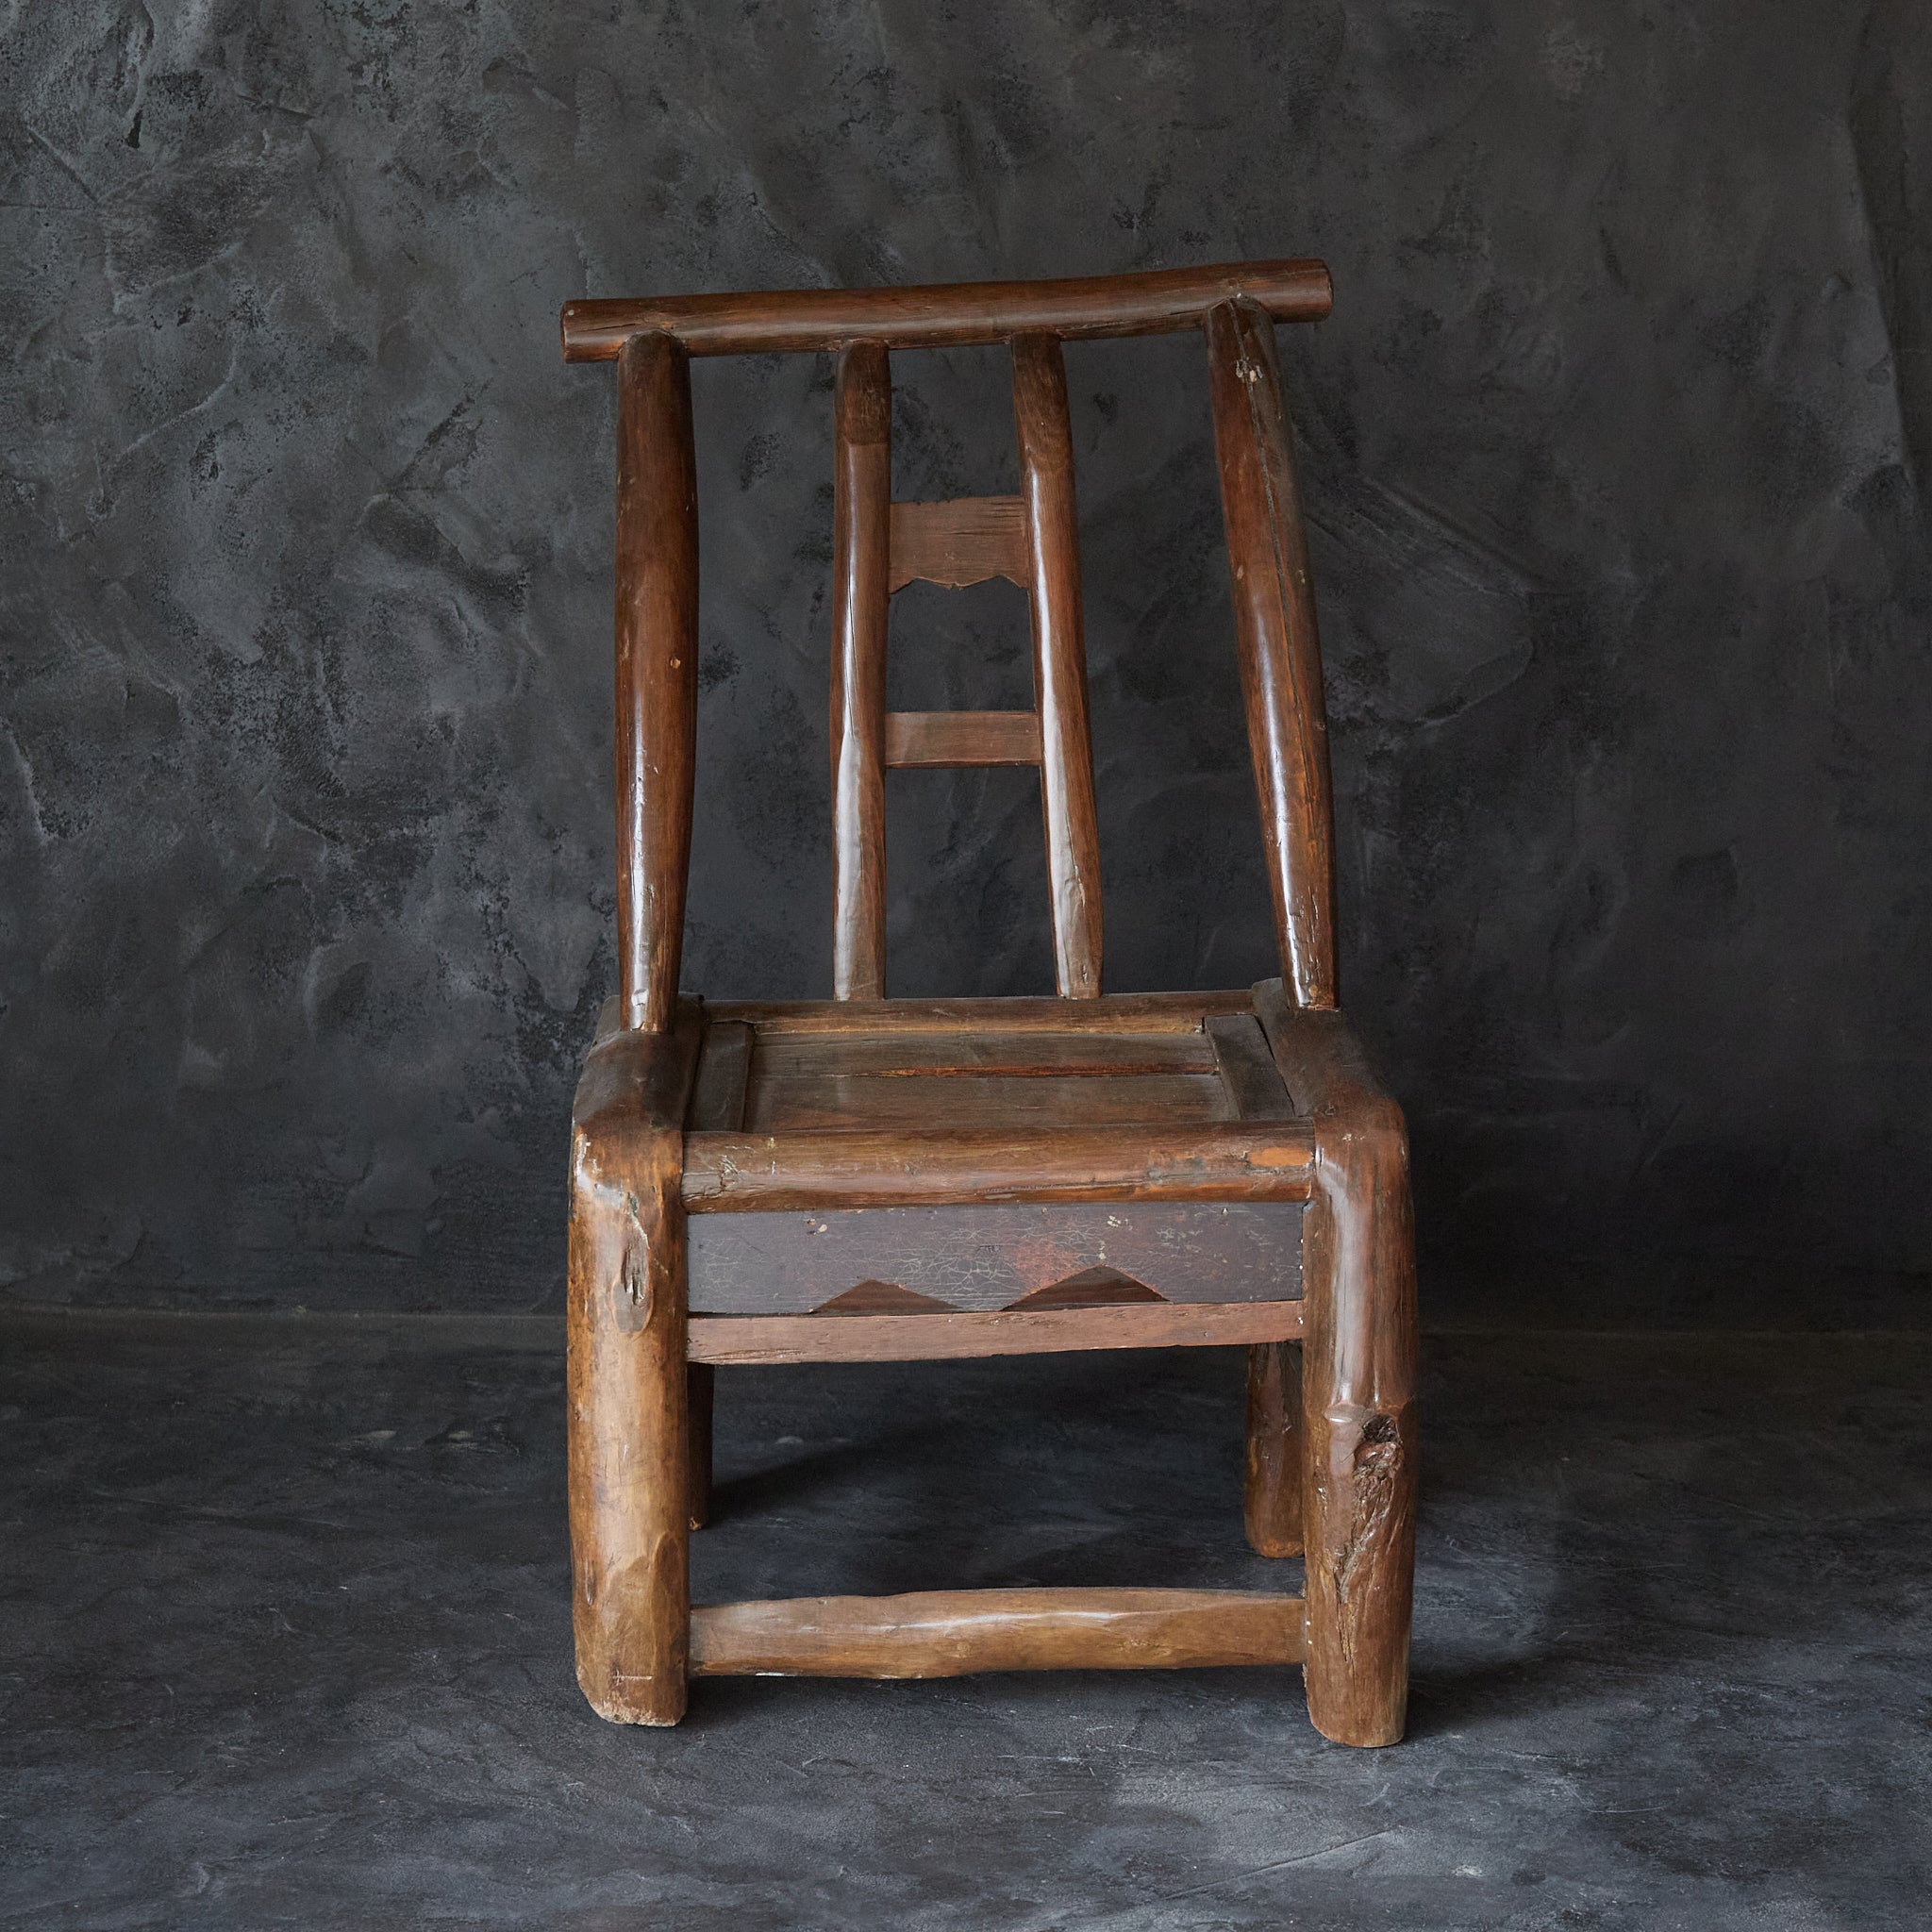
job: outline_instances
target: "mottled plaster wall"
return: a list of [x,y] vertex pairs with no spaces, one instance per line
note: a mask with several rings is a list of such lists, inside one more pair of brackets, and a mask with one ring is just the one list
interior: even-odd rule
[[[1932,328],[1932,35],[1909,0],[1834,4],[1079,5],[142,6],[14,8],[0,50],[0,1280],[19,1298],[515,1308],[558,1302],[568,1089],[611,970],[608,806],[611,378],[558,362],[555,310],[570,295],[1084,272],[1311,252],[1335,269],[1334,319],[1282,335],[1307,465],[1334,716],[1347,994],[1412,1109],[1423,1227],[1443,1307],[1507,1261],[1557,1316],[1606,1291],[1639,1313],[1716,1269],[1848,1295],[1932,1267],[1925,1112]],[[1274,970],[1240,724],[1198,342],[1072,349],[1113,988],[1241,983]],[[828,981],[825,762],[829,368],[792,357],[698,366],[705,545],[701,798],[687,982],[715,994],[822,992]],[[893,990],[1039,991],[1050,985],[1036,800],[1026,774],[893,778]],[[1010,487],[1015,458],[998,357],[902,358],[897,485],[908,496]],[[892,680],[899,703],[999,705],[1025,694],[1024,604],[1006,589],[899,600]]]

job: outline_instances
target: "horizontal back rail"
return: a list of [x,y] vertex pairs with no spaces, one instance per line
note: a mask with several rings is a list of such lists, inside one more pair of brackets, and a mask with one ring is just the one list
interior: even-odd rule
[[904,501],[891,503],[890,590],[895,591],[917,580],[952,588],[964,588],[998,575],[1024,588],[1030,574],[1025,504],[1019,496],[956,499],[937,502]]
[[564,305],[559,326],[565,361],[611,360],[632,334],[660,332],[675,337],[692,357],[829,350],[859,341],[892,348],[922,348],[996,343],[1027,332],[1082,341],[1170,332],[1199,326],[1208,308],[1245,296],[1277,321],[1320,321],[1330,312],[1332,293],[1328,271],[1318,259],[1286,259],[1059,280],[968,283],[855,290],[811,290],[649,298],[579,299]]
[[887,713],[884,763],[893,768],[927,768],[1040,765],[1042,758],[1041,722],[1036,712],[948,711]]

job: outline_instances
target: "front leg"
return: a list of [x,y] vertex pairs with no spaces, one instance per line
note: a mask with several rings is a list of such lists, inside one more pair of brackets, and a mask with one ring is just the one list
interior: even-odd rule
[[1293,1008],[1276,980],[1255,988],[1256,1008],[1290,1092],[1315,1129],[1315,1185],[1304,1218],[1303,1530],[1306,1541],[1306,1684],[1311,1721],[1325,1737],[1357,1746],[1398,1741],[1406,1718],[1417,1496],[1416,1418],[1417,1314],[1406,1130],[1400,1110],[1379,1086],[1339,1012]]
[[619,1721],[668,1726],[685,1713],[689,1670],[691,1481],[687,1377],[687,1297],[684,1212],[680,1196],[683,1111],[699,1035],[696,1009],[688,1008],[669,1034],[621,1033],[595,1049],[579,1090],[572,1170],[568,1393],[569,1480],[577,1674],[585,1695],[601,1716]]
[[1317,1192],[1307,1211],[1308,1311],[1304,1380],[1307,1651],[1305,1672],[1310,1719],[1324,1737],[1354,1745],[1386,1745],[1401,1739],[1406,1716],[1415,1533],[1417,1464],[1413,1403],[1416,1350],[1414,1278],[1406,1147],[1399,1113],[1388,1103],[1328,1138],[1317,1131]]

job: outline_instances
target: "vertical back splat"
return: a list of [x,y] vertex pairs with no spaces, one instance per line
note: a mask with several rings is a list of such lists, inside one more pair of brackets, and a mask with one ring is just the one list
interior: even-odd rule
[[1058,991],[1062,997],[1093,997],[1101,991],[1102,923],[1098,842],[1088,711],[1073,452],[1062,352],[1058,338],[1025,334],[1012,342],[1014,405],[1019,436],[1026,521],[1037,704],[1040,722],[1042,797],[1050,883]]

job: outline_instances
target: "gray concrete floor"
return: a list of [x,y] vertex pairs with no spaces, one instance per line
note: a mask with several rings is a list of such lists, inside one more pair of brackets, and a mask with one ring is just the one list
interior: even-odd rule
[[[1384,1753],[1348,1752],[1308,1729],[1294,1673],[1006,1676],[918,1685],[753,1680],[698,1685],[688,1724],[669,1733],[606,1726],[580,1702],[570,1674],[559,1366],[548,1325],[361,1329],[315,1323],[13,1319],[1,1327],[0,1924],[63,1926],[1001,1927],[1826,1928],[1931,1924],[1932,1338],[1503,1335],[1432,1340],[1411,1739]],[[700,1599],[1030,1582],[1295,1586],[1295,1568],[1253,1558],[1239,1535],[1239,1361],[1208,1352],[858,1370],[749,1370],[720,1374],[720,1521],[695,1545]]]

